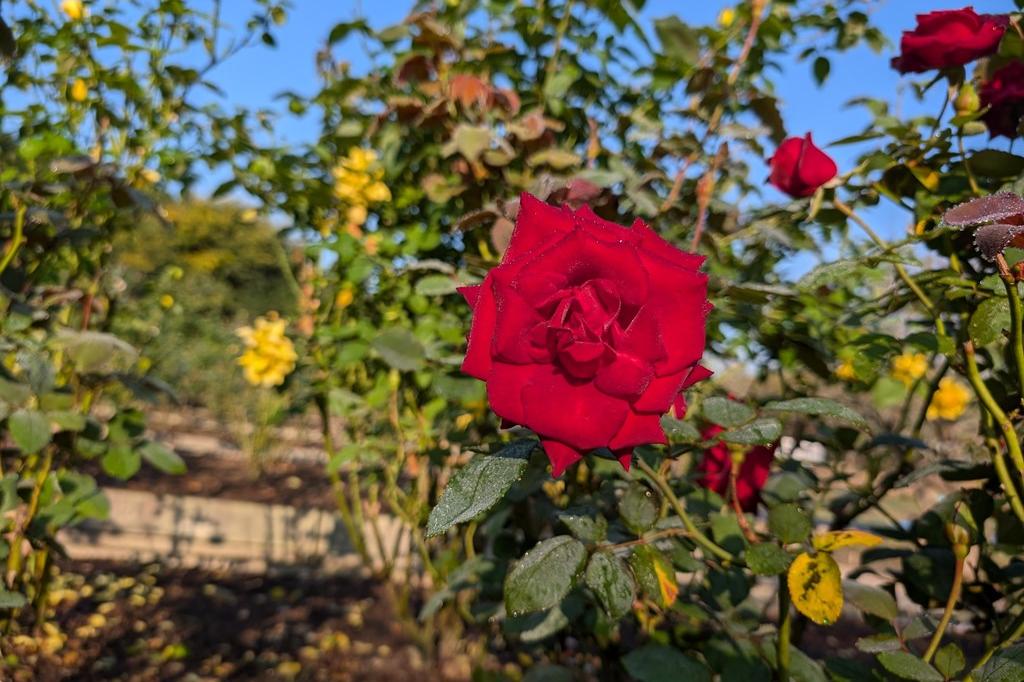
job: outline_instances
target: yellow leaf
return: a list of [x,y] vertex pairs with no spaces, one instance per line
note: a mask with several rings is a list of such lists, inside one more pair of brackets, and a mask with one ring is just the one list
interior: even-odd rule
[[788,585],[793,605],[803,614],[818,624],[827,625],[834,624],[841,614],[843,599],[840,570],[838,565],[830,555],[824,552],[814,554],[802,553],[793,562],[788,571]]
[[844,547],[855,546],[873,547],[881,543],[883,539],[868,532],[856,530],[843,530],[841,531],[833,531],[814,536],[813,543],[815,549],[828,552]]
[[675,575],[670,566],[666,566],[660,561],[653,561],[654,570],[657,577],[658,586],[663,605],[667,608],[673,604],[677,598],[679,589],[676,580]]

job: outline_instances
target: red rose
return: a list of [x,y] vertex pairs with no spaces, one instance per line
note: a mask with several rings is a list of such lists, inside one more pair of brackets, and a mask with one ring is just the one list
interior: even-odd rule
[[994,53],[1007,27],[1008,19],[1006,15],[977,15],[970,6],[959,10],[937,11],[917,16],[917,27],[912,31],[904,31],[901,41],[901,55],[892,60],[892,65],[902,73],[917,72],[961,66],[974,60]]
[[698,364],[705,346],[705,320],[708,310],[706,276],[698,271],[704,257],[676,250],[638,219],[630,229],[601,219],[585,206],[576,211],[550,206],[524,192],[512,238],[500,264],[489,272],[483,284],[459,289],[474,311],[463,372],[486,381],[490,406],[507,424],[524,426],[539,434],[556,476],[590,450],[608,448],[628,468],[634,445],[667,442],[659,422],[683,389],[711,374]]
[[[761,491],[768,477],[770,466],[774,459],[774,454],[777,444],[769,446],[756,446],[747,451],[737,476],[736,491],[740,507],[745,511],[752,511],[756,508]],[[728,444],[720,442],[705,451],[698,467],[703,476],[698,481],[700,485],[714,491],[723,497],[728,499],[732,459]],[[702,432],[702,439],[709,440],[725,430],[721,426],[711,425]]]
[[982,107],[992,107],[982,117],[988,128],[991,136],[1002,135],[1012,139],[1019,136],[1021,120],[1024,115],[1024,62],[1014,61],[996,71],[981,87],[979,94]]
[[810,132],[802,138],[796,137],[788,138],[780,144],[773,157],[769,160],[770,174],[769,181],[780,190],[795,198],[808,197],[837,174],[837,167],[834,161],[814,144]]

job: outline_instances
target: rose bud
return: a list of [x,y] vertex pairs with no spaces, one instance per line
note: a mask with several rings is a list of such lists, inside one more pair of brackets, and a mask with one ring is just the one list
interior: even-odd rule
[[954,107],[957,114],[962,116],[974,113],[980,108],[980,100],[976,90],[973,84],[969,82],[966,82],[961,85],[954,103]]
[[1000,135],[1013,139],[1020,136],[1022,120],[1024,116],[1024,62],[1014,61],[997,70],[981,87],[979,95],[982,107],[991,107],[982,117],[992,137]]
[[820,187],[835,177],[837,173],[837,167],[834,161],[814,144],[810,132],[802,138],[792,137],[782,142],[769,162],[770,171],[769,182],[782,191],[795,198],[810,197]]
[[699,364],[705,345],[705,318],[711,307],[707,300],[707,276],[698,271],[704,257],[675,249],[638,219],[630,229],[601,219],[586,205],[575,211],[551,206],[523,193],[515,227],[501,263],[487,274],[483,284],[459,289],[474,311],[463,372],[487,382],[489,404],[506,425],[523,425],[538,434],[556,477],[590,450],[609,449],[627,469],[635,445],[667,443],[659,421],[686,388],[711,374]]
[[[747,512],[755,510],[760,497],[760,492],[766,482],[777,445],[757,446],[746,451],[737,475],[736,493],[740,508]],[[700,485],[713,491],[728,500],[733,458],[727,443],[719,442],[704,451],[703,456],[697,468],[701,475],[698,481]],[[710,425],[702,433],[703,440],[710,440],[725,430],[722,426]]]
[[974,60],[994,53],[1009,23],[1006,15],[978,15],[970,6],[959,10],[937,11],[917,16],[917,27],[912,31],[904,31],[901,40],[901,55],[892,59],[892,66],[902,73],[918,72],[962,66]]

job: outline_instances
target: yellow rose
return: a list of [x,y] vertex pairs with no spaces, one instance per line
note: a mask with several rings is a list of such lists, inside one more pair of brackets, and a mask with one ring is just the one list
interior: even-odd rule
[[835,375],[840,379],[846,381],[853,381],[857,379],[856,372],[851,362],[843,361],[838,366],[835,371]]
[[162,308],[167,309],[171,308],[174,304],[174,298],[169,294],[163,294],[159,299],[159,303]]
[[723,28],[729,28],[734,23],[736,14],[735,9],[728,7],[723,9],[722,9],[718,16],[718,24]]
[[280,385],[294,369],[298,358],[292,342],[285,334],[286,321],[277,317],[277,313],[271,313],[264,317],[258,318],[252,327],[241,327],[235,332],[244,342],[246,349],[237,362],[242,367],[245,379],[252,385],[268,387]]
[[378,181],[369,185],[364,192],[364,197],[371,202],[383,202],[391,200],[391,194],[389,188],[382,182]]
[[950,421],[956,420],[965,412],[971,397],[970,391],[958,381],[947,376],[941,380],[926,413],[926,417],[930,420],[936,420],[940,419]]
[[61,9],[70,20],[77,21],[83,19],[86,14],[86,10],[82,1],[83,0],[63,0],[60,6]]
[[73,82],[70,89],[70,96],[73,101],[81,103],[86,100],[89,94],[89,89],[87,84],[82,78],[76,78]]
[[349,207],[346,213],[346,217],[349,224],[361,226],[367,221],[368,213],[366,206],[360,205],[354,205]]
[[354,290],[349,286],[345,286],[340,290],[336,296],[335,303],[336,307],[343,310],[351,305],[354,300]]
[[907,386],[911,385],[926,374],[928,367],[928,359],[926,355],[919,353],[904,353],[892,359],[891,368],[891,376]]

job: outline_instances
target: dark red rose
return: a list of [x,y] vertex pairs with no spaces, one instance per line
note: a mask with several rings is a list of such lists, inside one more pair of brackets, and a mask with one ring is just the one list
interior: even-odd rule
[[770,173],[769,181],[777,188],[795,198],[808,197],[837,174],[837,167],[834,161],[814,144],[810,132],[802,138],[796,137],[788,138],[781,143],[773,156],[769,161]]
[[[746,451],[743,462],[738,473],[736,485],[737,497],[741,508],[745,511],[754,511],[759,500],[761,490],[766,482],[777,445],[768,446],[756,446]],[[698,481],[700,485],[716,492],[724,498],[729,497],[729,481],[732,468],[732,457],[727,443],[721,442],[704,451],[703,457],[698,466],[698,470],[702,475]],[[724,430],[721,426],[711,425],[701,433],[704,440],[712,439]]]
[[585,206],[575,211],[551,206],[523,193],[514,233],[500,265],[490,271],[482,284],[459,289],[474,311],[463,372],[486,381],[490,407],[509,425],[522,425],[538,433],[556,476],[590,450],[608,448],[627,468],[635,445],[667,442],[659,422],[683,390],[711,374],[698,364],[705,346],[705,319],[709,309],[706,276],[698,271],[704,257],[677,250],[638,219],[630,229],[601,219]]
[[1024,62],[1015,61],[1009,63],[998,70],[981,87],[979,94],[981,105],[985,107],[992,107],[982,117],[992,136],[1002,135],[1012,139],[1019,136],[1021,120],[1024,115]]
[[917,16],[917,27],[912,31],[903,32],[901,42],[901,55],[892,60],[892,65],[902,73],[926,71],[960,66],[995,52],[1008,24],[1008,18],[1004,15],[977,15],[971,6],[959,10],[937,11]]

